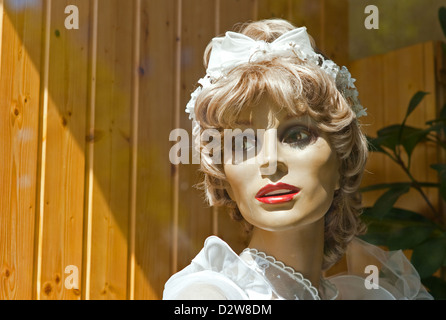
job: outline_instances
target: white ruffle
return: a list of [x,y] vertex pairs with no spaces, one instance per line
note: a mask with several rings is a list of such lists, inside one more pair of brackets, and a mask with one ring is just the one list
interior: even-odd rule
[[[419,274],[401,250],[393,251],[387,251],[366,242],[356,237],[349,245],[346,252],[347,268],[347,273],[328,278],[338,289],[340,293],[340,299],[391,299],[422,300],[426,299],[431,300],[433,298],[423,286],[420,280]],[[369,274],[365,272],[367,266],[376,266],[379,271],[379,289],[366,289],[364,283],[365,279]]]
[[197,256],[193,259],[191,264],[179,272],[175,274],[167,281],[163,295],[163,299],[167,300],[184,299],[188,299],[192,297],[204,299],[210,299],[223,297],[229,300],[267,300],[272,298],[272,290],[267,281],[261,275],[254,271],[245,263],[240,258],[226,243],[217,237],[213,236],[206,239],[204,247]]
[[[349,246],[346,255],[349,269],[347,273],[333,276],[327,279],[321,279],[318,290],[298,272],[271,257],[254,249],[245,249],[239,257],[224,241],[217,237],[212,236],[206,239],[203,248],[190,265],[174,275],[166,282],[163,296],[164,300],[187,299],[216,299],[239,300],[317,299],[369,300],[378,299],[383,300],[406,299],[432,299],[432,297],[423,287],[417,272],[401,251],[394,251],[388,252],[356,238]],[[372,264],[379,268],[379,286],[375,289],[367,289],[365,285],[366,279],[365,267]]]

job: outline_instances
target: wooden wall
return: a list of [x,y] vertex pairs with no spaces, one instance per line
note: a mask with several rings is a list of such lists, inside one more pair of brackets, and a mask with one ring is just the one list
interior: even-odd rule
[[[172,143],[168,140],[171,129],[191,127],[184,109],[197,80],[203,76],[202,53],[209,40],[240,22],[271,17],[287,18],[297,25],[306,25],[321,49],[340,64],[348,64],[348,0],[24,0],[0,0],[0,299],[160,299],[165,282],[171,274],[187,265],[201,248],[206,237],[217,233],[237,250],[243,249],[245,239],[241,226],[230,220],[224,212],[206,207],[200,191],[193,187],[199,180],[197,165],[171,165],[168,156]],[[390,60],[381,68],[373,68],[366,63],[355,65],[355,76],[360,79],[361,96],[375,96],[375,91],[365,85],[372,73],[377,78],[396,61]],[[80,21],[78,30],[66,30],[64,9],[69,5],[77,5]],[[68,290],[64,283],[73,273],[64,271],[68,265],[79,269],[79,288]],[[425,65],[414,70],[413,77],[426,76]],[[409,89],[429,90],[421,82]],[[404,91],[397,108],[405,108]],[[394,74],[388,73],[385,82],[392,83]],[[412,71],[401,67],[401,77]]]

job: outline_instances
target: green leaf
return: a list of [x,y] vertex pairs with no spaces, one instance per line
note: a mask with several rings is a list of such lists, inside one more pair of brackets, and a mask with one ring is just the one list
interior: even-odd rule
[[402,186],[400,187],[407,185],[410,187],[411,186],[411,182],[396,182],[394,183],[389,183],[377,184],[364,187],[360,189],[360,192],[376,191],[377,190],[388,189],[393,187],[397,187]]
[[[440,123],[444,125],[442,126],[446,125],[446,103],[445,103],[439,113],[439,115],[436,119],[426,122],[427,125],[431,125],[434,123]],[[444,130],[444,127],[443,128]]]
[[[392,188],[392,187],[408,185],[409,187],[413,186],[411,182],[396,182],[392,183],[388,183],[376,184],[360,188],[359,191],[363,193],[366,192],[379,190]],[[418,182],[418,185],[422,187],[431,188],[438,188],[439,184],[438,183],[424,182]]]
[[428,134],[432,131],[437,131],[442,130],[444,126],[440,123],[441,124],[435,124],[430,127],[426,129],[418,128],[410,126],[405,126],[398,124],[391,125],[380,129],[377,133],[378,137],[374,138],[370,138],[369,143],[377,150],[370,150],[373,151],[379,151],[383,152],[382,147],[386,147],[390,149],[395,151],[397,146],[401,144],[404,148],[409,157],[410,157],[414,149],[419,143],[427,140]]
[[408,192],[411,186],[407,184],[397,184],[384,193],[375,203],[373,207],[370,209],[371,213],[369,212],[370,215],[377,218],[382,218],[388,214],[391,210],[393,206],[400,196]]
[[405,120],[402,122],[404,123],[407,118],[415,109],[420,103],[427,94],[429,94],[428,92],[418,91],[419,92],[415,93],[413,97],[412,97],[406,112]]
[[397,145],[398,145],[398,136],[401,125],[397,124],[396,125],[392,125],[387,127],[385,127],[377,131],[378,138],[377,136],[377,139],[376,137],[374,142],[380,146],[382,147],[384,146],[392,150],[395,150]]
[[434,226],[436,225],[432,223],[432,221],[420,214],[416,212],[405,209],[397,208],[392,208],[390,212],[387,216],[388,219],[390,219],[402,221],[408,221],[412,222],[419,223],[418,225]]
[[378,137],[374,138],[372,142],[374,146],[386,147],[392,150],[396,150],[396,146],[402,144],[408,154],[410,154],[415,146],[417,144],[424,139],[429,132],[429,130],[408,126],[404,126],[399,124],[395,124],[383,128],[377,131]]
[[367,234],[360,236],[361,239],[374,244],[387,246],[393,250],[411,248],[426,240],[429,235],[438,228],[428,219],[417,213],[408,210],[396,208],[392,208],[391,212],[384,218],[378,218],[371,215],[370,208],[365,208],[363,214],[361,215],[361,219],[367,226]]
[[426,141],[426,136],[429,134],[430,130],[428,129],[423,130],[421,129],[417,129],[417,130],[412,132],[412,133],[405,135],[405,129],[403,132],[401,142],[408,156],[410,157],[416,145],[421,142]]
[[368,147],[368,151],[371,152],[385,152],[383,148],[380,145],[379,139],[378,141],[377,139],[379,138],[375,138],[367,136]]
[[432,276],[422,279],[422,283],[429,289],[429,293],[437,300],[446,300],[446,281],[440,278]]
[[395,227],[393,223],[386,220],[382,220],[367,216],[367,214],[365,213],[360,217],[367,226],[367,233],[359,237],[363,240],[376,245],[387,245],[389,236],[392,232]]
[[446,170],[446,164],[441,163],[439,164],[431,164],[433,165],[429,166],[440,173],[445,172]]
[[420,275],[421,278],[425,278],[432,275],[434,273],[441,267],[445,258],[446,252],[446,238],[444,236],[437,238],[432,238],[420,244],[413,249],[413,253],[411,259],[412,263]]
[[435,228],[432,226],[427,225],[423,226],[418,225],[410,226],[396,230],[390,234],[387,240],[389,249],[392,250],[406,249],[410,249],[420,244],[426,240],[431,234]]
[[446,7],[440,7],[438,12],[439,20],[441,27],[443,31],[443,33],[446,37]]
[[[442,117],[432,120],[426,122],[426,125],[432,125],[438,123],[444,128],[444,127],[446,123],[446,117]],[[430,130],[433,131],[439,131],[440,127],[439,128],[435,130]]]

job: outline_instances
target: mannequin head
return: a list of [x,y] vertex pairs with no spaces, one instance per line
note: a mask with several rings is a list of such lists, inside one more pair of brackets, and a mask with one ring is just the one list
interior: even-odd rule
[[[325,223],[323,269],[327,268],[341,257],[347,244],[364,229],[359,219],[360,201],[358,190],[367,157],[367,144],[351,105],[338,90],[335,82],[319,66],[302,60],[296,56],[282,56],[278,55],[238,65],[203,90],[197,98],[195,106],[195,118],[200,124],[200,130],[216,129],[223,134],[225,128],[264,129],[263,137],[254,137],[262,142],[258,145],[262,151],[255,153],[256,161],[249,163],[245,161],[214,164],[206,157],[202,157],[201,168],[204,173],[204,186],[208,200],[212,205],[228,207],[236,220],[243,220],[254,227],[277,232],[296,226],[308,224],[323,218]],[[284,20],[268,20],[247,24],[242,28],[241,33],[255,40],[273,41],[286,32],[295,28]],[[278,183],[287,184],[287,195],[282,199],[262,196],[262,188]],[[212,46],[212,41],[205,52],[205,66],[208,61]],[[274,170],[264,171],[269,162],[276,162]],[[276,144],[274,152],[267,152],[272,144]],[[204,143],[201,148],[202,153],[208,152]],[[278,190],[263,190],[268,195]],[[244,144],[246,148],[250,147],[249,141]]]
[[[282,231],[293,227],[312,223],[322,218],[328,210],[333,200],[335,190],[339,188],[339,160],[329,144],[328,137],[326,133],[318,129],[316,123],[307,115],[297,116],[291,116],[268,97],[263,97],[255,106],[246,108],[239,114],[239,122],[246,123],[264,137],[258,137],[262,142],[257,144],[264,153],[257,152],[255,161],[228,161],[222,166],[226,177],[225,184],[225,189],[230,197],[236,204],[243,217],[249,224],[262,229],[272,231]],[[254,148],[255,142],[245,141],[245,149]],[[239,124],[242,130],[248,125]],[[267,130],[258,132],[258,128]],[[275,164],[272,168],[271,163]],[[270,147],[275,144],[274,148]]]

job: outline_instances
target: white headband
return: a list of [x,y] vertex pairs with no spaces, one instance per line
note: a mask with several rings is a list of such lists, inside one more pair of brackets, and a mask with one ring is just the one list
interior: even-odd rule
[[358,97],[358,92],[354,84],[355,81],[345,66],[341,68],[331,60],[327,60],[320,54],[316,53],[313,49],[305,27],[301,27],[292,30],[285,33],[271,43],[255,40],[243,34],[232,32],[226,32],[225,37],[217,37],[212,40],[212,49],[205,77],[197,81],[201,85],[191,94],[191,98],[186,107],[186,113],[189,113],[189,118],[195,120],[194,108],[197,98],[203,89],[209,86],[216,80],[222,77],[227,72],[235,67],[245,63],[261,61],[272,56],[298,56],[301,60],[312,63],[319,66],[335,81],[337,88],[346,99],[350,99],[352,103],[351,108],[356,114],[357,118],[367,115],[366,111],[360,103]]

